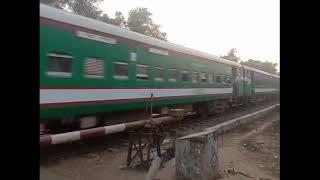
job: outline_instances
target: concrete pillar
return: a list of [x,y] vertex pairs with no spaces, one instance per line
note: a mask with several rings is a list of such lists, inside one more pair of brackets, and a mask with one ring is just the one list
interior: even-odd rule
[[182,137],[176,140],[175,160],[176,170],[176,175],[177,179],[182,180],[211,180],[216,178],[218,174],[219,169],[218,148],[218,133],[211,131],[207,131],[203,132],[197,133]]
[[147,174],[146,180],[154,180],[159,169],[161,164],[161,158],[158,156],[156,156],[152,162]]

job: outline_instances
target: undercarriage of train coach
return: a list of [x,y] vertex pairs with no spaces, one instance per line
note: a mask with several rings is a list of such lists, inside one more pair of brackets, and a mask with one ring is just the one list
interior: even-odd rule
[[204,102],[189,104],[178,104],[169,106],[157,107],[153,107],[152,102],[147,105],[145,109],[139,110],[133,110],[124,112],[104,113],[80,117],[73,117],[52,119],[48,119],[40,120],[40,136],[50,135],[54,134],[70,132],[78,130],[83,130],[101,127],[120,125],[121,124],[137,122],[143,120],[167,117],[169,116],[178,109],[183,110],[184,114],[189,115],[195,115],[205,117],[216,114],[223,114],[238,108],[242,106],[252,106],[272,101],[276,101],[280,98],[276,95],[264,95],[262,96],[256,96],[253,98],[241,98],[224,100]]

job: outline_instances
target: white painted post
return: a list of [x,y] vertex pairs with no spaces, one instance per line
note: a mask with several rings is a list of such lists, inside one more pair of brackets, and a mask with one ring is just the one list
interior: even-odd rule
[[148,172],[146,179],[147,180],[154,180],[159,169],[161,164],[161,158],[159,156],[155,156],[154,160],[153,160]]

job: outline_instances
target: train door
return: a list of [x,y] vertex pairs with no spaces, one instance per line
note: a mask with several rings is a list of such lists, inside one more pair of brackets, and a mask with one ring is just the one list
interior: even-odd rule
[[242,74],[242,68],[238,68],[234,67],[232,68],[233,84],[233,95],[236,97],[242,97],[243,95],[243,83],[242,78],[243,80],[242,76],[243,72]]
[[252,70],[251,72],[251,95],[254,96],[255,94],[255,74]]
[[245,71],[245,77],[244,81],[245,87],[245,91],[246,97],[248,97],[252,96],[252,71],[246,70]]
[[238,94],[237,81],[237,68],[236,67],[232,67],[232,77],[233,91],[233,95],[235,98]]
[[242,77],[241,75],[242,79],[242,82],[243,96],[246,100],[247,96],[247,89],[246,74],[246,69],[245,71],[244,67],[240,68],[242,69]]

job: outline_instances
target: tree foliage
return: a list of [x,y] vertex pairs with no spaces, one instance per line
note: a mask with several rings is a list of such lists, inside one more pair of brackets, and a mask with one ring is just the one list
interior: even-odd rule
[[104,0],[69,0],[68,2],[68,6],[69,6],[71,11],[76,13],[80,15],[95,19],[99,19],[98,18],[102,12],[96,5],[97,4],[102,2]]
[[117,11],[115,13],[115,18],[110,18],[107,14],[103,14],[97,18],[99,20],[105,22],[109,24],[112,24],[118,26],[122,28],[126,28],[127,27],[127,23],[124,17],[121,12]]
[[280,72],[277,72],[276,65],[277,67],[277,63],[268,62],[268,61],[265,62],[257,60],[250,59],[247,61],[242,62],[239,61],[241,60],[239,56],[236,55],[236,48],[232,48],[232,49],[228,51],[227,55],[221,56],[220,57],[225,59],[237,62],[240,62],[240,65],[241,64],[245,65],[258,69],[274,74],[276,74],[280,75]]
[[123,28],[127,26],[127,23],[124,16],[123,15],[120,11],[116,11],[115,14],[115,18],[111,20],[113,21],[110,23],[120,27],[124,27]]
[[67,9],[77,14],[91,18],[96,19],[99,17],[102,12],[102,11],[96,6],[104,0],[40,0],[40,2],[60,9]]
[[67,9],[77,14],[98,20],[124,28],[162,40],[167,40],[167,33],[160,31],[160,25],[154,23],[151,17],[152,13],[146,8],[137,8],[133,9],[129,12],[129,16],[127,21],[124,16],[120,11],[116,11],[115,18],[111,18],[106,14],[98,7],[99,3],[103,2],[103,0],[40,0],[41,3],[49,5],[57,8],[66,10]]
[[167,40],[167,34],[164,32],[162,32],[158,29],[160,29],[160,25],[154,23],[151,17],[152,15],[153,14],[147,10],[149,9],[145,8],[135,8],[130,11],[127,23],[128,28],[132,31],[134,31],[140,33],[157,38],[157,39],[166,40]]
[[54,7],[60,9],[64,9],[68,3],[69,0],[40,0],[40,3],[46,4]]
[[258,69],[274,74],[279,74],[280,76],[280,73],[277,73],[277,68],[276,70],[277,63],[267,62],[269,61],[264,62],[257,60],[248,59],[250,60],[243,62],[241,62],[241,64],[245,65]]
[[240,61],[240,56],[239,58],[236,54],[236,51],[237,53],[236,48],[233,48],[227,53],[228,54],[220,57],[231,61],[238,62]]

